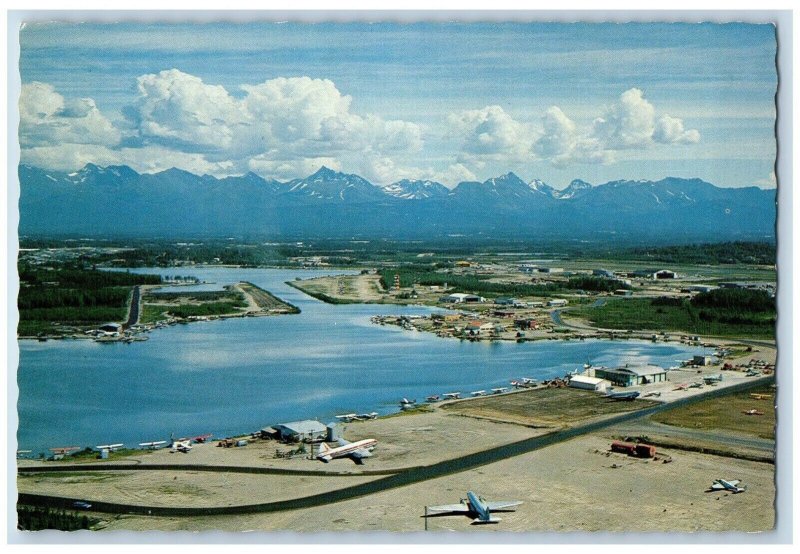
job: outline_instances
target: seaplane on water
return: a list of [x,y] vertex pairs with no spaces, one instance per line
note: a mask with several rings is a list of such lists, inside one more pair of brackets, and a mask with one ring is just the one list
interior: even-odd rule
[[446,400],[460,399],[461,392],[453,392],[451,393],[444,393],[442,397]]
[[480,497],[470,490],[467,494],[467,499],[463,499],[457,504],[434,506],[427,507],[427,513],[425,517],[447,515],[466,515],[473,518],[472,524],[490,524],[499,523],[501,519],[492,516],[491,511],[514,511],[512,508],[523,503],[522,501],[513,500],[509,501],[498,501],[490,502]]
[[373,439],[365,439],[354,442],[350,442],[340,438],[337,442],[340,446],[331,448],[326,442],[320,443],[320,449],[316,458],[326,463],[336,458],[347,457],[351,458],[356,464],[363,465],[363,459],[372,456],[372,452],[377,444],[377,440]]
[[739,487],[740,480],[733,480],[715,479],[710,487],[709,492],[714,491],[719,491],[724,490],[736,494],[746,491],[746,486]]
[[144,448],[153,449],[157,449],[167,444],[167,441],[161,440],[163,441],[156,441],[139,443],[139,446]]
[[630,401],[634,400],[640,396],[640,392],[636,391],[623,391],[617,392],[611,391],[606,394],[606,398],[613,400],[621,400]]

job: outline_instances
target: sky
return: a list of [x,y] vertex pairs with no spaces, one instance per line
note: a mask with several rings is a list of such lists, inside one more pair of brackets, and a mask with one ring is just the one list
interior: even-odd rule
[[722,187],[775,187],[776,47],[774,26],[752,24],[604,23],[220,23],[28,23],[20,31],[20,161],[48,169],[74,171],[91,162],[101,166],[124,164],[144,173],[176,167],[199,174],[238,175],[251,171],[266,178],[285,180],[308,176],[322,165],[386,184],[405,178],[437,180],[450,188],[465,180],[483,180],[512,171],[525,180],[539,179],[559,189],[578,178],[596,184],[618,179],[701,178]]

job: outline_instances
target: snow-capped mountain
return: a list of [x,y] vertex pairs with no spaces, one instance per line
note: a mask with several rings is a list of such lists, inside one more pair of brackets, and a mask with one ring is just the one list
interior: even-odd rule
[[283,193],[290,196],[301,197],[322,201],[345,202],[364,202],[381,200],[384,196],[382,190],[358,175],[341,173],[322,166],[317,172],[303,179],[297,179],[286,183]]
[[174,169],[143,175],[126,166],[100,167],[91,163],[77,172],[57,172],[20,164],[20,234],[64,234],[150,236],[229,235],[234,233],[275,236],[434,238],[451,234],[504,238],[545,238],[599,240],[605,235],[653,243],[680,240],[733,240],[775,237],[776,191],[747,188],[720,188],[699,179],[666,178],[659,181],[616,181],[595,186],[577,179],[561,192],[538,180],[526,183],[512,172],[483,182],[460,182],[452,191],[437,182],[404,180],[380,188],[357,175],[341,173],[324,167],[310,176],[284,183],[251,174],[221,178]]
[[440,183],[428,180],[414,180],[404,179],[382,187],[383,192],[388,195],[394,197],[409,200],[415,200],[446,196],[449,192],[448,188]]
[[567,187],[561,191],[556,191],[555,197],[563,200],[575,198],[584,194],[592,189],[592,185],[589,183],[579,179],[574,179]]

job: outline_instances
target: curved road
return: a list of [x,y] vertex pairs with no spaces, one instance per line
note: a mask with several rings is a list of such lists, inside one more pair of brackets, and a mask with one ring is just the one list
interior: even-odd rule
[[[101,512],[161,516],[187,516],[230,515],[273,512],[319,506],[363,496],[464,471],[533,451],[605,428],[625,423],[666,410],[768,384],[773,379],[766,377],[711,391],[673,402],[658,405],[603,420],[580,425],[576,427],[531,438],[426,466],[411,468],[377,480],[337,490],[295,499],[249,505],[204,508],[149,506],[90,501],[93,510]],[[70,509],[75,501],[87,499],[69,498],[21,493],[18,499],[20,504],[45,506]],[[71,466],[72,470],[87,471],[89,467]],[[208,471],[226,471],[230,468],[213,469],[209,467]],[[40,468],[39,471],[48,472],[52,468]],[[159,466],[163,469],[170,466]]]

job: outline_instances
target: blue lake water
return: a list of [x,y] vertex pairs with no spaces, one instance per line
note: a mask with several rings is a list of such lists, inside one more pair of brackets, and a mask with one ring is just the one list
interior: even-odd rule
[[[525,377],[544,379],[563,375],[588,361],[606,366],[633,361],[649,362],[668,367],[703,350],[676,344],[605,340],[471,343],[370,323],[371,316],[382,314],[427,314],[432,308],[383,305],[327,305],[285,284],[289,280],[333,273],[308,270],[194,268],[190,273],[218,288],[239,281],[250,281],[302,309],[302,314],[271,317],[229,319],[172,326],[152,332],[146,342],[102,344],[87,340],[19,341],[20,361],[18,372],[19,448],[45,452],[47,447],[71,445],[82,446],[121,442],[133,447],[140,442],[169,439],[171,432],[178,436],[212,433],[217,437],[254,431],[270,424],[308,418],[329,422],[336,414],[375,411],[384,414],[396,411],[401,397],[421,399],[429,395],[507,386],[511,379]],[[175,270],[135,269],[147,273],[173,274]]]

